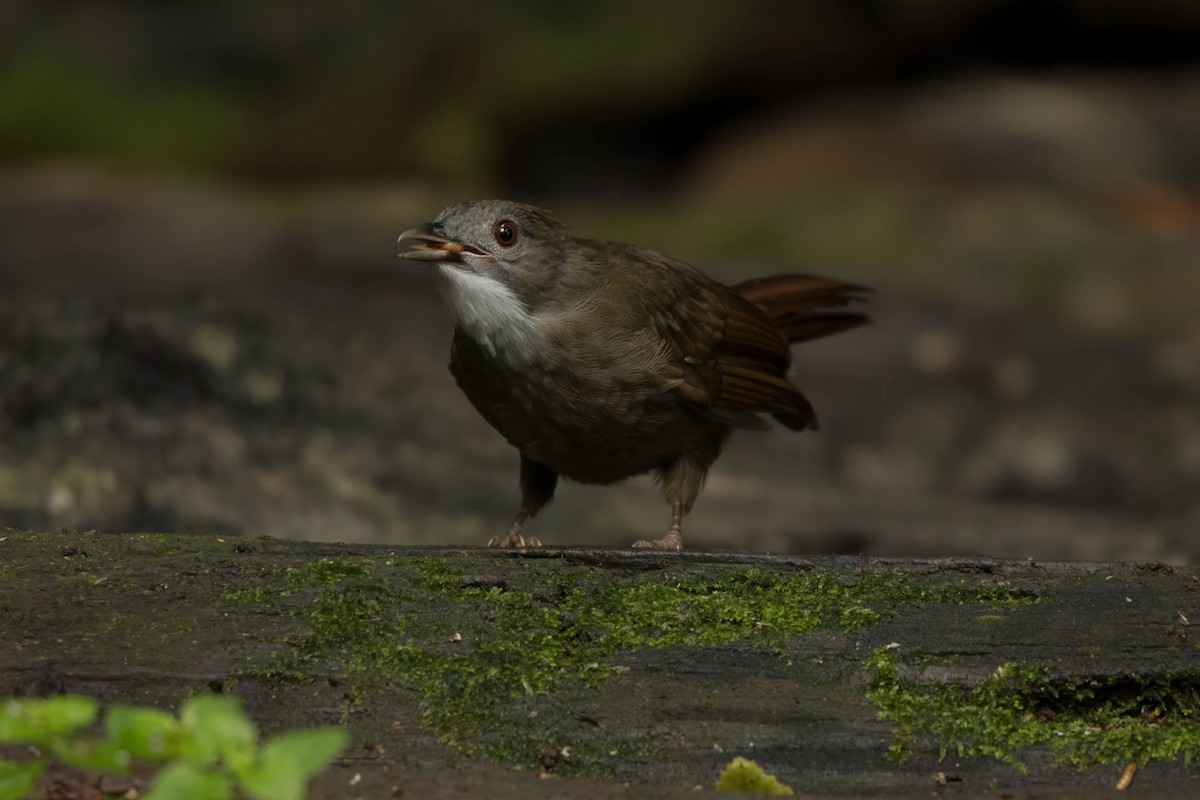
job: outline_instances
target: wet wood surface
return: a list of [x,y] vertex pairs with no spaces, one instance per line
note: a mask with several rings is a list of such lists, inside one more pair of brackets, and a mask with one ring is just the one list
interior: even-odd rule
[[[885,757],[893,731],[866,697],[867,656],[882,647],[937,656],[922,676],[974,686],[1009,662],[1047,666],[1057,676],[1179,676],[1194,681],[1200,658],[1189,620],[1200,620],[1200,597],[1193,569],[1156,564],[1040,563],[988,559],[912,560],[690,552],[672,554],[583,549],[519,551],[319,544],[265,538],[0,532],[0,694],[36,695],[70,692],[172,709],[192,691],[231,691],[266,732],[345,721],[354,741],[342,759],[314,781],[312,797],[680,797],[710,788],[734,755],[751,757],[801,795],[849,797],[1098,797],[1112,791],[1123,763],[1081,771],[1057,764],[1039,747],[1021,755],[1027,772],[992,758],[938,758],[936,741],[921,741],[912,759],[898,763]],[[321,579],[325,600],[378,583],[403,600],[411,631],[439,631],[436,643],[397,635],[396,647],[487,648],[488,614],[477,623],[480,605],[463,605],[463,588],[527,593],[531,611],[553,607],[577,578],[590,590],[697,578],[725,582],[746,575],[826,575],[848,584],[897,573],[915,587],[1004,585],[1012,595],[1038,601],[992,608],[977,603],[915,602],[874,610],[879,619],[850,631],[831,626],[774,639],[771,647],[755,641],[688,642],[611,651],[606,658],[613,674],[593,685],[567,680],[546,688],[530,686],[502,714],[536,721],[539,743],[494,762],[430,724],[430,696],[404,680],[376,683],[328,653],[290,671],[269,668],[314,634],[307,606],[318,595],[280,590],[280,580],[316,563],[341,570]],[[1198,770],[1177,761],[1145,765],[1134,780],[1138,797],[1200,796]],[[571,742],[590,752],[591,774],[578,768]]]

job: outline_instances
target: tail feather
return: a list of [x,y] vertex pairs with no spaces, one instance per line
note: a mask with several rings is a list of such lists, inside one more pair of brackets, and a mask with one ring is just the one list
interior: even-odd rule
[[[791,274],[754,279],[734,285],[732,289],[759,308],[791,344],[824,337],[870,322],[868,315],[854,311],[843,310],[846,305],[863,301],[870,289],[846,282],[806,275]],[[818,429],[819,423],[815,410],[797,390],[798,401],[790,411],[774,411],[773,416],[791,430]]]
[[867,323],[870,318],[865,314],[852,311],[834,311],[850,304],[863,301],[868,288],[847,282],[807,275],[790,274],[748,280],[733,286],[733,290],[760,308],[791,344],[831,335]]

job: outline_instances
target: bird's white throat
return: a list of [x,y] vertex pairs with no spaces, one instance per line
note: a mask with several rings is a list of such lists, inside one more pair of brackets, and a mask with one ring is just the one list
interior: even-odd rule
[[505,284],[489,276],[460,269],[450,265],[439,265],[437,284],[459,327],[491,353],[515,361],[525,361],[533,349],[537,335],[533,316],[518,296]]

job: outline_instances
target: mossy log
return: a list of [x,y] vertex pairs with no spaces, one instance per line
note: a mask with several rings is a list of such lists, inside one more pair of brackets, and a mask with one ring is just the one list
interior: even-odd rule
[[1136,762],[1138,796],[1200,796],[1200,772],[1188,763],[1200,753],[1200,638],[1189,626],[1200,614],[1200,587],[1192,569],[1155,564],[1037,563],[987,559],[909,560],[707,552],[663,553],[583,549],[501,550],[333,545],[258,538],[6,531],[0,534],[0,693],[31,695],[69,692],[172,709],[189,693],[217,691],[237,694],[265,733],[342,722],[350,727],[353,744],[336,765],[315,780],[311,797],[682,797],[709,788],[734,756],[749,757],[798,793],[838,797],[1035,796],[1095,797],[1112,787],[1127,764]]

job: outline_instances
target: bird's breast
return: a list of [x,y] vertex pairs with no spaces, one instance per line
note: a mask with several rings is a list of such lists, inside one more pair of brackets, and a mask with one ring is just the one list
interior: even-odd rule
[[522,300],[509,286],[497,279],[482,273],[466,270],[452,264],[438,266],[438,286],[460,330],[476,342],[492,357],[516,363],[528,363],[539,338],[536,321]]
[[672,459],[696,435],[709,435],[703,421],[697,429],[695,418],[680,407],[679,399],[651,372],[640,373],[630,365],[589,364],[586,355],[564,349],[549,338],[541,340],[529,359],[521,363],[494,355],[462,326],[454,334],[450,366],[458,384],[482,416],[522,453],[573,479],[586,482],[609,483],[643,472]]

